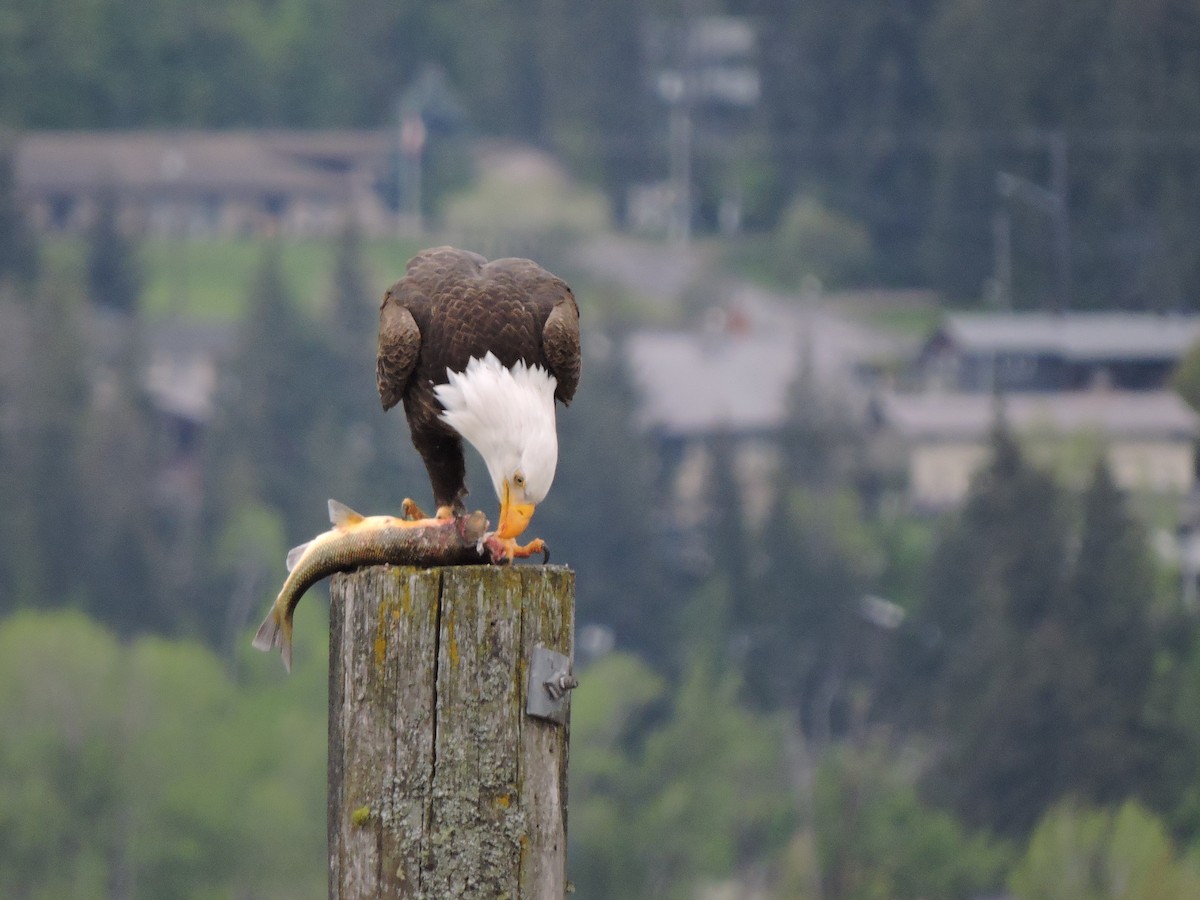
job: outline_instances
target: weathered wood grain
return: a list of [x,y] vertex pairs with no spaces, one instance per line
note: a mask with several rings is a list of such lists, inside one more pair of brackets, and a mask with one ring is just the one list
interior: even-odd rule
[[567,727],[525,715],[527,671],[534,646],[539,644],[570,656],[573,637],[573,572],[559,567],[468,567],[432,569],[376,567],[336,576],[331,585],[329,804],[330,896],[342,900],[383,897],[561,899],[565,893]]

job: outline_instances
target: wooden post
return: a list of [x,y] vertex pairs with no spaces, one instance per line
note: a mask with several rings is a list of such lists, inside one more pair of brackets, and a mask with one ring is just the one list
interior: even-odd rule
[[562,900],[566,889],[567,725],[526,715],[528,673],[535,645],[570,656],[573,642],[574,575],[568,568],[467,566],[439,568],[373,567],[333,577],[331,607],[328,824],[331,898],[508,898],[512,900]]

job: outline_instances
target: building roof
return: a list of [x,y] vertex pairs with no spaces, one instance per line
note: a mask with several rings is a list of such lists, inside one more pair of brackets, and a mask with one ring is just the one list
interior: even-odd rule
[[719,333],[707,334],[649,331],[631,335],[626,346],[632,377],[641,398],[640,425],[678,437],[724,431],[742,433],[775,430],[786,420],[790,389],[799,374],[801,358],[794,336],[767,333]]
[[233,192],[258,195],[283,193],[340,198],[345,192],[344,171],[386,155],[387,139],[383,132],[207,131],[163,130],[159,131],[72,131],[23,133],[16,148],[16,181],[25,195],[84,192],[89,193],[107,185],[119,186],[124,192],[196,194]]
[[1175,393],[1163,390],[1130,392],[1106,391],[1012,394],[1000,398],[978,393],[951,393],[883,394],[876,399],[877,409],[884,424],[906,438],[916,440],[980,440],[994,427],[998,408],[1002,409],[1005,419],[1017,432],[1044,429],[1060,434],[1093,433],[1107,437],[1193,440],[1200,434],[1200,417]]
[[965,313],[948,315],[934,338],[951,344],[966,352],[985,353],[1016,353],[1058,356],[1077,361],[1116,359],[1134,360],[1177,359],[1200,338],[1200,316],[1179,314],[1074,312],[1070,313]]

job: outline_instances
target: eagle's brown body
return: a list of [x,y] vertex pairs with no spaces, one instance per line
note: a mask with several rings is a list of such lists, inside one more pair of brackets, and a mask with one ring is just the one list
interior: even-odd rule
[[461,436],[439,418],[443,410],[434,393],[433,386],[447,383],[447,370],[463,372],[471,358],[482,358],[491,351],[506,368],[521,360],[544,368],[556,378],[555,398],[568,405],[574,395],[580,375],[579,317],[575,298],[566,283],[526,258],[489,261],[477,254],[447,246],[418,253],[406,266],[406,274],[385,293],[380,312],[377,383],[384,410],[403,401],[414,444],[427,467],[437,505],[463,511],[465,469]]

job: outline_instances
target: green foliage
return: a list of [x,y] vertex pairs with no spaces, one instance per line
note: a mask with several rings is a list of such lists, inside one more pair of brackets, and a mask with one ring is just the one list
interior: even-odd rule
[[946,741],[948,757],[930,780],[935,793],[951,802],[966,821],[1016,836],[1027,831],[1050,804],[1067,795],[1109,803],[1131,792],[1160,796],[1168,768],[1153,762],[1171,743],[1166,734],[1151,726],[1147,716],[1156,651],[1148,614],[1153,600],[1151,564],[1145,539],[1102,466],[1084,497],[1078,538],[1072,530],[1066,493],[1024,459],[1011,436],[1001,429],[995,435],[992,464],[974,480],[965,508],[940,538],[930,570],[929,594],[921,615],[938,641],[930,655],[905,660],[910,674],[921,671],[935,729]]
[[133,898],[210,897],[250,894],[265,897],[318,897],[324,894],[324,705],[313,693],[275,694],[272,688],[231,681],[212,654],[196,645],[147,638],[125,646],[78,614],[22,614],[0,621],[0,713],[6,724],[0,736],[0,893],[15,897],[89,897],[116,894]]
[[[553,491],[541,507],[532,526],[548,540],[554,560],[568,564],[578,572],[577,613],[580,623],[601,623],[614,629],[621,644],[662,658],[670,652],[676,616],[684,591],[659,564],[653,506],[652,451],[644,435],[638,433],[631,417],[635,398],[614,345],[608,335],[594,329],[584,334],[584,375],[570,408],[560,409],[557,421],[560,459]],[[472,493],[472,506],[485,502],[478,491]],[[581,300],[582,315],[588,317],[587,298]],[[470,483],[487,485],[486,479],[473,478]]]
[[5,513],[0,519],[0,611],[54,601],[61,602],[75,598],[86,576],[78,551],[89,538],[80,521],[78,501],[80,473],[73,464],[79,448],[80,432],[89,400],[89,387],[84,360],[83,310],[70,296],[47,285],[34,292],[31,303],[0,291],[0,347],[0,395],[5,403],[4,424],[0,431],[0,495]]
[[0,132],[0,286],[8,282],[27,288],[33,281],[38,271],[38,248],[34,234],[27,220],[17,194],[15,179],[15,163],[12,139]]
[[770,23],[760,31],[764,111],[772,161],[782,183],[778,192],[779,216],[789,198],[809,193],[836,197],[836,211],[865,226],[876,252],[874,268],[885,280],[912,283],[924,280],[918,246],[931,204],[929,158],[919,145],[901,139],[935,123],[936,97],[923,56],[922,41],[939,4],[897,4],[882,2],[856,4],[851,12],[835,0],[798,4],[783,0],[752,0],[741,7]]
[[[1001,884],[1008,860],[1005,848],[982,834],[971,835],[948,813],[928,808],[919,800],[915,788],[881,746],[858,748],[848,746],[829,751],[815,774],[811,830],[816,834],[821,894],[826,900],[919,900],[926,897],[967,898],[981,895]],[[800,880],[801,873],[794,872],[791,879]]]
[[825,286],[836,287],[861,278],[867,266],[871,251],[869,235],[865,229],[847,216],[828,209],[809,196],[799,196],[784,211],[776,233],[773,258],[776,262],[776,276],[785,283],[796,284],[809,275]]
[[1114,811],[1091,809],[1068,801],[1054,806],[1039,822],[1030,839],[1026,853],[1012,873],[1011,888],[1017,900],[1182,900],[1200,895],[1200,871],[1177,857],[1172,841],[1163,823],[1139,804],[1130,800]]
[[604,197],[596,192],[571,183],[551,163],[532,160],[529,167],[544,166],[544,170],[487,173],[468,189],[447,198],[441,217],[442,224],[454,233],[485,236],[502,235],[506,241],[551,242],[560,245],[573,238],[597,233],[608,227],[610,216]]
[[61,460],[78,481],[75,518],[82,530],[75,555],[84,570],[83,607],[127,635],[145,630],[166,633],[191,619],[183,593],[189,573],[177,564],[187,557],[190,516],[180,505],[162,502],[163,475],[147,478],[147,474],[167,471],[169,448],[142,384],[143,347],[136,321],[96,310],[101,323],[109,326],[115,340],[108,363],[94,377],[92,396],[81,418],[78,444],[72,456]]
[[875,661],[866,625],[858,615],[859,599],[870,590],[881,565],[881,556],[861,518],[860,507],[851,492],[795,487],[783,492],[761,535],[754,538],[748,580],[733,592],[726,626],[742,663],[751,701],[765,707],[797,710],[806,738],[819,748],[843,732],[860,688],[868,687]]
[[[1101,139],[1089,152],[1073,142],[1070,149],[1071,221],[1078,302],[1086,303],[1092,290],[1135,304],[1167,309],[1189,302],[1180,285],[1196,275],[1196,250],[1177,245],[1171,234],[1180,211],[1176,192],[1189,193],[1197,170],[1177,157],[1170,142],[1148,153],[1124,143],[1117,134],[1124,130],[1165,134],[1196,119],[1200,98],[1190,86],[1198,61],[1175,50],[1180,40],[1191,40],[1200,28],[1200,17],[1190,4],[1173,4],[1146,15],[1120,4],[1093,2],[1044,4],[1028,1],[996,7],[964,0],[939,5],[924,42],[929,70],[949,120],[971,130],[1031,129],[1032,142],[978,148],[965,154],[948,145],[940,155],[935,225],[930,234],[930,251],[942,251],[935,266],[962,285],[968,272],[986,272],[990,241],[987,218],[963,216],[973,203],[995,204],[994,173],[1002,168],[1045,185],[1049,178],[1047,129],[1098,130]],[[1034,210],[1021,208],[1014,257],[1021,262],[1017,271],[1019,292],[1041,301],[1051,293],[1053,281],[1047,217]],[[1029,15],[1044,18],[1049,27],[1028,28]]]
[[[321,369],[314,365],[318,352],[311,325],[291,300],[277,249],[268,246],[250,289],[250,309],[239,338],[239,347],[232,362],[224,394],[217,399],[223,414],[214,429],[213,443],[221,454],[216,460],[215,483],[234,497],[256,497],[283,514],[289,523],[320,521],[321,487],[312,484],[313,461],[309,457],[306,436],[317,398],[321,396]],[[273,461],[269,467],[257,464],[263,458]]]
[[142,284],[142,279],[135,247],[122,231],[117,218],[118,203],[115,188],[109,185],[104,187],[98,198],[96,216],[89,238],[87,261],[87,293],[92,302],[113,311],[129,315],[137,312]]
[[1188,349],[1179,361],[1171,377],[1171,387],[1194,409],[1200,410],[1200,343]]
[[737,681],[715,673],[707,663],[698,660],[689,669],[664,718],[648,725],[647,715],[663,698],[663,685],[658,676],[637,660],[616,653],[587,669],[573,698],[572,810],[571,859],[571,876],[580,897],[690,897],[701,881],[728,877],[744,864],[782,846],[793,817],[784,770],[781,720],[748,711],[737,699]]

